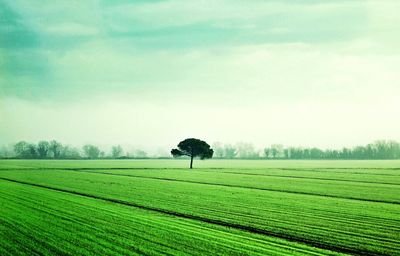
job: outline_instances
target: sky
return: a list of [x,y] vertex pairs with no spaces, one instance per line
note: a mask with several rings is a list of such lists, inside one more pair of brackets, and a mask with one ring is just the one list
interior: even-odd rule
[[224,143],[249,142],[261,147],[278,143],[286,145],[328,148],[366,144],[378,139],[400,140],[400,0],[338,0],[334,1],[316,0],[200,0],[196,1],[176,0],[114,0],[63,1],[45,0],[0,0],[0,144],[24,140],[34,142],[45,139],[56,139],[66,144],[130,145],[147,149],[168,149],[187,137],[199,138],[211,143],[218,141]]

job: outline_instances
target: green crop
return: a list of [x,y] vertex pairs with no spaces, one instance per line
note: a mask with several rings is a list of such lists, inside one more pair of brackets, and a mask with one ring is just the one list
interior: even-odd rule
[[[208,166],[214,163],[218,168],[200,168],[190,171],[179,167],[182,161],[140,161],[4,161],[0,168],[0,178],[4,184],[23,188],[31,192],[21,193],[16,201],[21,205],[25,203],[24,194],[34,202],[36,197],[41,198],[37,193],[60,194],[69,198],[68,202],[80,204],[83,212],[88,205],[107,205],[123,209],[131,208],[132,214],[115,214],[116,218],[135,218],[139,215],[155,216],[192,223],[200,229],[204,225],[211,230],[223,230],[221,237],[240,232],[241,236],[238,240],[245,244],[252,243],[245,241],[255,236],[259,239],[271,239],[280,243],[285,242],[286,249],[293,247],[293,253],[308,253],[319,248],[329,249],[321,253],[343,253],[371,255],[382,254],[394,255],[399,253],[400,215],[400,175],[394,166],[396,161],[385,162],[371,161],[371,167],[365,167],[366,163],[357,161],[330,161],[330,167],[326,163],[299,161],[299,168],[293,168],[294,161],[287,161],[287,168],[282,160],[269,166],[271,161],[238,161],[235,168],[236,161],[209,161]],[[8,216],[10,225],[16,225],[9,216],[15,211],[34,211],[19,221],[28,227],[38,225],[28,219],[36,214],[35,205],[26,206],[24,210],[16,205],[3,218]],[[185,251],[184,248],[173,246],[166,237],[155,232],[151,234],[149,240],[172,246],[172,254],[195,252],[196,245]],[[233,254],[221,245],[212,245],[214,237],[210,241],[202,240],[205,248],[214,248],[214,251],[205,249],[202,254]],[[268,254],[284,252],[272,245],[266,249],[270,252],[262,252],[263,246],[258,245],[240,253],[245,254],[253,254],[257,252]],[[57,231],[41,227],[38,236],[38,244],[45,240],[46,235]],[[9,197],[2,196],[2,205],[8,204],[18,190],[8,188]],[[75,207],[54,204],[52,210],[57,213],[59,207],[61,212]],[[116,237],[121,234],[104,220],[104,224]],[[105,234],[105,245],[97,244],[99,250],[113,244]],[[230,248],[236,252],[245,246],[225,243]],[[70,215],[78,217],[85,213],[78,212],[65,212],[66,219]],[[134,247],[146,254],[154,252],[145,250],[149,246]],[[51,200],[43,199],[42,211],[48,209],[46,202]],[[306,251],[295,251],[299,243]],[[132,223],[130,227],[134,229],[141,223]],[[163,225],[155,222],[154,230]],[[74,237],[74,231],[72,227],[69,234]],[[122,250],[123,246],[116,243],[115,246]],[[7,233],[12,228],[2,227]],[[100,220],[103,212],[99,210],[98,215]],[[183,230],[181,234],[190,234]],[[78,243],[75,250],[81,248]],[[2,245],[3,250],[7,250],[6,246]],[[203,248],[199,245],[199,253]],[[225,238],[229,241],[234,238]]]

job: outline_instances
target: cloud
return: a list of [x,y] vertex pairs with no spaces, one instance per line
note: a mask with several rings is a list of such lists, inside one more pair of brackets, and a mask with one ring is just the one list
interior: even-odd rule
[[[50,51],[41,53],[51,71],[37,69],[37,74],[26,73],[30,76],[10,78],[14,86],[6,86],[9,94],[18,93],[18,88],[22,91],[30,90],[35,91],[37,97],[45,98],[60,95],[53,100],[73,98],[86,98],[106,94],[131,94],[140,97],[144,95],[171,94],[175,99],[183,92],[193,92],[193,98],[207,93],[212,98],[217,98],[223,93],[233,98],[229,102],[235,102],[236,95],[247,95],[249,99],[246,104],[255,104],[263,99],[271,101],[300,101],[306,98],[318,97],[329,98],[353,97],[358,94],[365,95],[376,95],[382,88],[383,83],[386,91],[396,92],[399,87],[398,68],[400,64],[400,56],[396,55],[391,56],[359,53],[352,52],[352,43],[345,45],[341,44],[316,46],[307,44],[259,44],[251,46],[239,46],[191,49],[191,50],[148,51],[132,50],[122,45],[118,48],[107,40],[91,41],[64,53]],[[27,79],[32,75],[37,77],[33,85]],[[23,65],[19,65],[19,71],[23,71]]]
[[[367,20],[365,4],[358,1],[337,2],[331,3],[312,1],[297,2],[275,1],[199,1],[193,2],[176,0],[174,1],[160,1],[155,3],[151,2],[146,4],[125,4],[112,6],[103,10],[103,16],[106,21],[106,32],[113,36],[140,38],[146,41],[139,46],[166,47],[199,47],[198,41],[202,42],[203,46],[219,44],[248,44],[273,42],[274,43],[300,42],[319,43],[344,40],[353,38],[362,33]],[[133,45],[136,40],[132,40]]]
[[[199,135],[215,140],[233,142],[241,134],[241,140],[305,143],[304,138],[319,143],[355,141],[366,142],[374,136],[393,136],[400,123],[391,117],[398,115],[399,104],[395,98],[400,92],[399,19],[396,12],[398,1],[269,1],[133,1],[46,1],[36,2],[19,0],[4,2],[0,8],[5,23],[0,24],[0,88],[1,120],[0,134],[8,140],[54,138],[74,142],[82,140],[117,142],[127,139],[134,141],[155,136],[151,144],[176,142],[183,136]],[[83,126],[70,126],[79,123]]]
[[83,25],[78,23],[64,22],[66,23],[57,24],[53,25],[53,24],[45,26],[41,29],[45,32],[54,35],[67,37],[68,36],[93,36],[99,34],[99,32],[97,28]]
[[31,28],[29,23],[25,22],[24,17],[22,16],[7,4],[3,3],[4,4],[0,4],[0,18],[1,16],[0,25],[0,48],[5,49],[31,48],[38,47],[38,36],[35,31]]

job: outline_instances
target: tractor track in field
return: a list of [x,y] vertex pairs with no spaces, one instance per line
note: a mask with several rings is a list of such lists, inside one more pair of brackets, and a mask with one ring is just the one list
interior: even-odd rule
[[[20,168],[0,169],[0,171],[9,171],[16,170],[20,171],[41,170],[83,170],[81,171],[90,170],[176,170],[189,171],[188,169],[186,168],[174,168],[138,167],[112,167],[108,168],[104,167],[97,167],[91,168],[87,167],[83,168],[78,167],[54,168],[28,167],[30,168]],[[393,185],[400,185],[400,183],[381,182],[350,180],[345,179],[323,178],[310,177],[290,175],[281,175],[258,173],[239,172],[229,171],[225,171],[219,172],[209,171],[202,169],[195,169],[190,171],[200,172],[206,172],[222,174],[235,174],[239,175],[260,176],[276,177],[291,178],[299,178],[321,180],[328,180],[337,181],[367,183],[371,183]],[[341,173],[346,174],[365,175],[380,176],[399,177],[400,179],[400,174],[377,173],[359,172],[333,171],[322,171],[322,169],[330,169],[328,168],[312,169],[278,168],[264,168],[262,169],[254,169],[257,170],[276,170],[299,171],[313,172],[324,173]],[[207,168],[213,170],[230,170],[233,168]],[[382,170],[399,170],[396,168],[385,168]],[[372,170],[378,170],[380,169],[370,168]],[[255,170],[253,169],[245,169],[248,170]]]
[[[285,178],[306,179],[314,180],[331,181],[351,182],[356,183],[376,184],[391,185],[396,185],[400,186],[400,183],[383,182],[365,181],[356,180],[342,179],[330,178],[310,177],[301,176],[287,175],[288,176],[282,175],[269,174],[255,173],[251,173],[231,172],[218,172],[216,173],[223,174],[246,175],[251,176],[259,176],[272,177]],[[216,172],[201,170],[197,170],[195,171],[202,172],[207,172],[214,173]]]
[[[280,189],[264,188],[247,186],[208,182],[194,181],[178,179],[171,178],[153,177],[139,175],[125,174],[121,174],[105,172],[100,172],[95,170],[147,170],[156,170],[160,169],[160,168],[29,168],[31,169],[24,168],[11,170],[30,170],[34,171],[47,170],[55,170],[70,171],[86,173],[107,175],[127,177],[148,179],[178,182],[197,184],[203,185],[218,186],[247,189],[266,191],[296,194],[326,197],[340,199],[355,200],[368,202],[383,203],[394,204],[398,205],[400,202],[383,200],[368,199],[355,197],[350,197],[330,195],[325,194],[317,193],[294,191]],[[250,174],[235,172],[235,175],[247,175],[264,176],[268,176],[263,174]],[[283,176],[279,175],[279,177],[297,178],[297,176],[293,177],[287,176]],[[369,182],[357,181],[360,183],[365,183],[370,184],[375,182]],[[320,180],[320,178],[303,178],[306,179],[316,179]],[[394,183],[392,184],[385,184],[387,185],[400,185]],[[161,168],[165,170],[169,169],[171,168]],[[321,178],[321,180],[329,180],[327,179]],[[204,172],[210,172],[208,171],[201,171]],[[383,184],[385,183],[377,183],[379,184]]]
[[[350,182],[355,183],[376,184],[400,186],[400,183],[388,182],[362,181],[358,180],[344,179],[332,178],[310,177],[290,175],[280,175],[272,174],[254,173],[232,172],[225,171],[223,172],[218,172],[208,171],[200,169],[196,169],[195,172],[213,173],[222,174],[228,174],[239,175],[269,177],[285,178],[304,179],[314,180],[329,181]],[[31,171],[48,170],[61,170],[72,171],[109,170],[168,170],[171,168],[14,168],[12,169],[0,169],[0,171],[21,170]],[[359,173],[349,173],[351,174],[363,174],[381,176],[389,176],[400,177],[400,175],[388,174],[379,174]],[[176,168],[172,168],[175,170],[180,170],[187,171],[186,167],[182,169]],[[337,172],[340,173],[345,173],[350,174],[347,172]],[[225,169],[223,168],[212,168],[215,169]],[[314,171],[319,172],[328,173],[322,171]],[[284,170],[290,170],[288,169],[281,169]],[[293,171],[295,169],[289,169]],[[101,171],[97,173],[102,173]]]
[[[389,176],[400,177],[400,175],[396,174],[380,173],[358,172],[350,171],[322,171],[325,170],[358,170],[361,168],[326,168],[310,169],[306,169],[286,168],[277,168],[274,170],[279,169],[279,170],[298,171],[306,171],[310,172],[329,173],[340,173],[347,174],[366,175],[385,176]],[[396,168],[363,168],[361,169],[370,170],[400,170],[400,169]]]
[[352,255],[380,255],[373,251],[362,251],[351,248],[346,248],[328,244],[320,243],[313,240],[305,239],[288,235],[277,233],[254,227],[251,227],[239,224],[226,222],[221,220],[207,218],[184,213],[181,213],[169,210],[149,206],[141,205],[136,203],[124,201],[122,200],[104,197],[76,191],[65,189],[44,185],[23,181],[0,177],[0,180],[47,189],[60,192],[91,198],[133,207],[140,209],[156,212],[172,216],[198,221],[230,228],[238,229],[244,231],[256,234],[269,236],[287,240],[288,241],[302,243],[314,247]]
[[[24,168],[0,168],[0,171],[25,170],[89,170],[177,170],[188,171],[188,168],[178,167],[115,167],[77,167],[50,167],[52,168],[44,167],[28,167]],[[315,169],[303,168],[305,169],[297,168],[260,168],[262,169],[255,168],[242,170],[277,170],[298,171],[302,171],[324,173],[339,173],[348,174],[365,175],[382,176],[399,177],[400,179],[400,174],[378,173],[359,172],[349,171],[322,171],[325,170],[359,170],[360,168],[319,168]],[[217,173],[229,173],[247,175],[266,175],[261,173],[256,173],[234,172],[225,171]],[[368,170],[400,170],[400,168],[362,168]],[[214,167],[212,168],[206,168],[213,170],[232,170],[232,168]],[[194,171],[205,172],[213,172],[211,171],[207,171],[203,169],[194,169]],[[286,175],[282,177],[287,177]]]
[[146,176],[125,174],[119,174],[104,172],[97,172],[82,170],[75,170],[69,169],[68,171],[80,172],[84,173],[99,174],[114,176],[118,176],[134,178],[139,178],[157,180],[177,182],[196,184],[205,185],[216,186],[220,186],[234,188],[248,189],[264,191],[279,192],[284,193],[305,195],[316,196],[320,196],[324,197],[340,199],[355,200],[367,202],[395,204],[399,206],[400,202],[381,200],[367,199],[363,198],[328,195],[319,193],[303,192],[286,190],[282,189],[260,188],[248,186],[235,185],[220,183],[205,182],[184,180],[176,179],[172,178],[150,177]]

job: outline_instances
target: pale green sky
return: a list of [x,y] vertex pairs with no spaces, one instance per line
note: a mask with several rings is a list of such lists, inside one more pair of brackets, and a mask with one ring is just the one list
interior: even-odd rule
[[198,137],[210,142],[217,141],[228,143],[246,141],[262,146],[277,143],[308,146],[335,147],[367,143],[376,139],[400,139],[400,15],[400,1],[394,0],[359,1],[346,0],[328,1],[210,0],[108,1],[0,0],[0,143],[11,143],[22,139],[34,142],[43,139],[57,139],[63,142],[80,145],[84,143],[111,144],[128,144],[151,148],[167,148],[187,137]]

